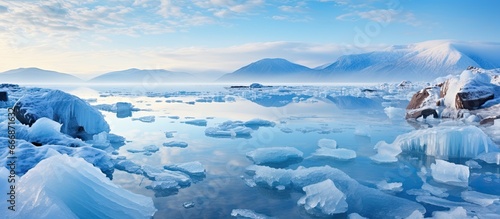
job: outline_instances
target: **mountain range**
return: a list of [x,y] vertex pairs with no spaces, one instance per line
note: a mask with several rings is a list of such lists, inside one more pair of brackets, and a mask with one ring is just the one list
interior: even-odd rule
[[[215,81],[219,82],[353,82],[385,82],[406,80],[419,81],[425,81],[452,74],[458,74],[469,66],[473,66],[487,69],[500,68],[500,43],[465,42],[449,40],[435,40],[406,45],[391,46],[382,50],[364,53],[341,56],[333,62],[312,68],[297,64],[281,58],[266,58],[249,64],[231,73],[223,75]],[[174,72],[160,69],[142,70],[133,68],[125,70],[106,73],[89,80],[90,83],[142,83],[147,82],[158,83],[187,82],[200,81],[196,75],[180,72]],[[85,81],[68,74],[34,68],[21,68],[0,73],[0,82],[19,83],[81,83]],[[202,81],[207,81],[205,77]]]

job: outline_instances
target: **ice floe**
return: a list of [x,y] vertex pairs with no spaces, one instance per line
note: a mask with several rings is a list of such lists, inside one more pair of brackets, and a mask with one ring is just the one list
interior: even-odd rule
[[16,213],[16,218],[136,218],[149,218],[153,216],[156,211],[153,202],[151,198],[136,194],[115,185],[96,168],[87,162],[80,158],[75,158],[64,155],[55,155],[44,160],[39,163],[19,180],[18,186],[19,198]]
[[204,176],[206,171],[203,165],[198,161],[193,161],[191,162],[182,163],[167,165],[165,165],[164,168],[168,170],[178,171],[182,172],[191,176]]
[[175,147],[186,148],[188,145],[188,143],[183,141],[171,141],[169,142],[163,143],[163,146],[168,147]]
[[465,186],[465,188],[468,184],[468,179],[470,174],[468,166],[457,164],[452,163],[442,160],[436,159],[435,163],[431,164],[430,169],[431,167],[431,174],[434,180],[438,182],[454,185]]
[[261,165],[273,165],[283,163],[288,163],[297,162],[301,161],[303,157],[303,153],[297,149],[292,147],[269,147],[265,148],[259,148],[254,150],[247,153],[246,156],[256,164]]
[[298,200],[297,204],[303,206],[308,213],[315,215],[332,215],[347,212],[348,206],[345,194],[340,191],[330,179],[325,179],[327,180],[317,183],[313,184],[303,187],[303,190],[306,194]]

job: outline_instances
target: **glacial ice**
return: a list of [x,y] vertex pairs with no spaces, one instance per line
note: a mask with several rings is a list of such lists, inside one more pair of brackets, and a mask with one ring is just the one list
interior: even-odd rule
[[492,164],[500,165],[500,152],[490,152],[488,153],[483,153],[477,156],[476,158],[482,160],[487,163]]
[[[346,195],[346,200],[350,211],[356,212],[369,218],[403,218],[410,215],[415,210],[425,213],[425,208],[421,205],[406,199],[401,198],[386,194],[376,189],[370,188],[360,184],[355,180],[351,178],[343,172],[335,168],[328,166],[306,168],[301,166],[295,170],[287,169],[277,169],[264,166],[260,166],[252,165],[247,168],[247,173],[253,176],[253,179],[257,185],[266,187],[275,188],[279,185],[298,190],[302,190],[303,187],[330,179],[340,191]],[[365,203],[360,206],[359,203]]]
[[384,142],[380,142],[374,147],[378,151],[377,155],[370,157],[374,160],[381,162],[393,162],[397,161],[396,157],[401,151],[408,152],[419,152],[427,155],[445,159],[450,158],[473,158],[482,153],[487,152],[495,152],[500,150],[482,130],[474,126],[454,126],[442,124],[441,125],[431,128],[417,130],[404,134],[398,136],[391,145]]
[[110,130],[109,126],[100,112],[81,99],[77,97],[58,90],[44,90],[37,92],[30,93],[20,98],[16,103],[14,107],[16,112],[17,119],[24,124],[32,125],[38,118],[46,117],[62,124],[61,132],[69,135],[73,137],[78,137],[84,140],[89,140],[95,134],[103,132],[109,132]]
[[181,141],[171,141],[169,142],[163,143],[163,146],[168,147],[175,147],[186,148],[188,145],[188,143]]
[[255,212],[255,211],[247,209],[233,209],[231,212],[231,216],[240,218],[253,219],[272,219],[274,218],[261,214]]
[[337,142],[335,140],[331,139],[329,139],[323,138],[318,141],[318,146],[322,148],[326,148],[335,149],[337,148]]
[[256,164],[261,165],[269,165],[282,163],[289,162],[296,162],[302,160],[303,156],[303,153],[295,148],[291,147],[270,147],[266,148],[259,148],[254,150],[247,153],[246,156]]
[[469,171],[469,167],[463,165],[451,163],[443,160],[435,159],[436,163],[431,164],[430,169],[431,167],[431,174],[434,180],[438,182],[454,185],[463,186],[468,186]]
[[395,120],[402,120],[405,118],[406,110],[401,108],[391,107],[386,107],[384,110],[385,114],[390,118],[388,119]]
[[46,117],[42,117],[37,120],[28,130],[29,140],[30,142],[34,142],[42,144],[49,144],[64,145],[72,147],[87,146],[84,142],[79,139],[75,139],[60,132],[61,127],[62,125]]
[[201,176],[205,175],[205,169],[202,164],[198,161],[192,161],[194,162],[178,163],[180,164],[165,165],[164,168],[168,170],[178,171],[182,172],[191,176]]
[[346,212],[348,208],[348,205],[346,201],[346,196],[335,186],[334,182],[329,179],[325,179],[327,180],[317,183],[313,184],[303,187],[303,190],[306,194],[298,200],[297,204],[303,206],[306,210],[308,212],[314,215],[332,215]]
[[82,159],[70,157],[66,155],[55,155],[42,161],[29,171],[19,180],[18,187],[18,204],[16,212],[16,218],[151,218],[156,211],[152,199],[141,195],[135,194],[119,187],[114,184],[97,169]]

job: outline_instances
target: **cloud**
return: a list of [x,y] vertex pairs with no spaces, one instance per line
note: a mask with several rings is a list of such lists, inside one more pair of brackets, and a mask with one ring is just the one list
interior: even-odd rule
[[416,26],[420,24],[413,13],[409,12],[405,12],[397,10],[391,9],[377,9],[373,10],[360,12],[358,11],[344,14],[337,16],[337,20],[350,21],[348,20],[354,21],[358,20],[363,19],[369,20],[381,23],[404,23],[409,25]]

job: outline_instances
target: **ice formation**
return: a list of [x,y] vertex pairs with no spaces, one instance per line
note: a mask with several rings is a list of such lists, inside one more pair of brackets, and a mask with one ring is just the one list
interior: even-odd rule
[[455,185],[468,186],[469,170],[468,166],[451,163],[443,160],[436,159],[436,163],[430,166],[433,179],[438,182],[450,184]]
[[14,107],[16,117],[21,123],[31,125],[40,118],[46,117],[62,124],[61,132],[69,135],[73,137],[78,137],[87,140],[91,139],[93,135],[103,132],[109,132],[110,130],[109,126],[99,111],[91,106],[83,100],[77,97],[58,90],[40,90],[39,92],[27,94],[18,100]]
[[256,164],[263,165],[277,164],[281,163],[290,162],[294,162],[302,160],[303,156],[303,153],[295,148],[291,147],[270,147],[266,148],[259,148],[255,150],[249,152],[245,155]]
[[348,96],[327,96],[327,100],[328,99],[334,103],[338,108],[343,109],[376,109],[381,108],[381,104],[377,101],[369,98],[363,97],[359,97],[347,95]]
[[391,145],[384,142],[380,142],[374,147],[379,151],[377,155],[370,157],[374,160],[380,162],[393,162],[397,161],[396,157],[401,151],[410,152],[423,153],[427,155],[445,159],[450,158],[473,158],[480,154],[487,152],[494,152],[500,150],[482,130],[474,126],[455,126],[442,125],[432,128],[416,130],[405,134],[399,135]]
[[484,153],[477,156],[476,158],[482,160],[487,163],[491,164],[495,164],[500,165],[500,152],[491,152],[487,153]]
[[137,164],[129,160],[125,159],[121,160],[118,160],[114,166],[116,169],[124,171],[129,173],[142,174],[143,174],[143,172],[140,165]]
[[178,171],[182,172],[191,176],[201,176],[205,175],[205,169],[202,164],[198,161],[192,161],[194,162],[178,163],[180,164],[165,165],[164,168],[168,170]]
[[389,183],[387,181],[383,180],[379,182],[376,185],[379,190],[392,191],[394,191],[399,192],[403,190],[402,185],[403,187],[403,184],[399,182],[395,182]]
[[155,122],[155,116],[145,116],[137,118],[132,118],[133,121],[137,120],[143,122],[147,123],[151,123]]
[[31,142],[35,142],[41,144],[48,144],[65,145],[71,147],[85,146],[86,144],[82,141],[78,139],[73,138],[62,133],[60,131],[62,125],[48,118],[43,117],[35,121],[33,125],[28,129],[28,134],[29,138],[27,140]]
[[254,119],[244,122],[244,126],[251,127],[272,127],[276,124],[275,123],[267,120],[259,119]]
[[335,185],[330,179],[317,183],[313,184],[303,187],[303,190],[306,194],[299,199],[297,203],[305,208],[307,212],[312,214],[325,215],[332,215],[346,212],[348,208],[348,205],[346,201],[346,197]]
[[163,146],[168,147],[179,147],[184,148],[188,146],[188,143],[181,141],[171,141],[169,142],[163,143]]
[[156,211],[152,199],[141,195],[135,194],[115,185],[97,169],[82,159],[70,157],[66,155],[55,155],[42,161],[34,168],[21,178],[18,184],[19,199],[16,214],[16,218],[151,218]]
[[232,137],[250,137],[253,131],[251,128],[244,126],[244,123],[240,121],[226,121],[216,127],[210,127],[205,130],[205,135],[212,137],[219,137],[223,138]]
[[476,204],[485,207],[493,204],[500,201],[500,197],[499,195],[495,195],[482,193],[475,191],[463,191],[461,194],[462,199],[468,202]]
[[386,107],[384,110],[385,114],[390,118],[388,119],[395,120],[403,120],[405,116],[406,110],[401,108],[391,107]]
[[312,154],[313,156],[324,157],[329,157],[340,160],[350,160],[356,158],[356,152],[352,150],[343,148],[334,149],[326,148],[319,148]]
[[322,148],[326,148],[335,149],[337,148],[337,142],[335,140],[331,139],[329,139],[323,138],[318,141],[318,146]]
[[[324,181],[330,179],[340,191],[346,195],[346,201],[349,207],[349,211],[356,212],[368,218],[403,218],[410,215],[413,211],[417,210],[424,213],[426,209],[419,204],[405,199],[386,194],[376,189],[370,188],[360,184],[355,180],[351,178],[343,172],[335,168],[328,166],[304,168],[300,167],[295,170],[287,169],[277,169],[264,166],[258,166],[254,165],[247,168],[248,174],[253,175],[253,179],[257,185],[274,188],[278,186],[284,186],[287,188],[293,188],[301,191],[303,187]],[[360,206],[359,203],[365,203]]]
[[240,218],[253,219],[272,219],[274,218],[261,214],[255,212],[255,211],[247,209],[233,209],[231,212],[231,216]]
[[192,120],[188,120],[183,122],[183,123],[197,126],[207,126],[207,120],[203,119],[196,119]]

